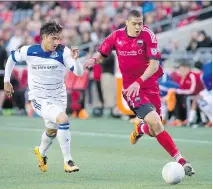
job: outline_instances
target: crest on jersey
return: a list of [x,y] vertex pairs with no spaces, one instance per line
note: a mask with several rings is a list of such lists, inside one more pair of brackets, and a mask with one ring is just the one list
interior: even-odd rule
[[55,58],[58,57],[58,53],[55,51],[53,52],[52,52],[50,56],[51,58]]
[[142,46],[143,44],[143,40],[138,40],[137,43],[137,45]]
[[151,48],[151,54],[153,55],[157,55],[157,51],[158,52],[156,48]]

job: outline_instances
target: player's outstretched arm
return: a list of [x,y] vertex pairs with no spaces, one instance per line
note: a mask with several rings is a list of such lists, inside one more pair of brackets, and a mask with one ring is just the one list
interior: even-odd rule
[[8,58],[7,62],[6,63],[5,69],[4,84],[4,89],[7,96],[11,97],[13,92],[14,92],[12,84],[10,82],[11,74],[13,69],[15,65],[15,61],[13,61],[12,56],[11,54]]
[[90,68],[94,66],[96,62],[97,63],[101,63],[104,59],[105,57],[102,56],[100,52],[97,52],[96,56],[93,57],[84,61],[83,63],[83,67],[86,68]]
[[83,65],[79,62],[78,57],[79,59],[79,49],[76,47],[71,47],[71,51],[68,47],[65,47],[64,53],[63,57],[64,55],[64,60],[65,66],[77,76],[82,76],[84,72],[83,67]]

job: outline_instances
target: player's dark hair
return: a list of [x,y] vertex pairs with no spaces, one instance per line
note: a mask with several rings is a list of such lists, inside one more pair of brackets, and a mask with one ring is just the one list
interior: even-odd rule
[[54,21],[50,22],[48,22],[43,25],[42,26],[40,30],[40,36],[42,39],[42,35],[46,34],[47,35],[52,35],[57,34],[61,32],[63,28],[60,24],[58,24]]
[[200,70],[204,69],[203,68],[203,63],[200,61],[196,61],[194,65],[194,67]]
[[142,17],[142,13],[140,11],[133,9],[135,10],[131,10],[128,15],[128,18],[133,17]]

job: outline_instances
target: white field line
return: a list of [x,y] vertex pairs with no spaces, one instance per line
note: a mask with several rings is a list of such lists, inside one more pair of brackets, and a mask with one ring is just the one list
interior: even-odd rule
[[[81,136],[87,136],[98,137],[115,138],[123,138],[128,139],[129,137],[129,135],[121,134],[104,133],[92,132],[86,132],[76,131],[72,131],[72,135]],[[28,132],[41,132],[44,130],[42,129],[29,128],[11,127],[0,127],[0,131],[14,131],[23,132],[21,131]],[[186,143],[190,143],[205,144],[212,144],[212,142],[211,141],[201,140],[182,139],[178,138],[174,138],[173,137],[174,141]],[[154,138],[146,137],[144,137],[143,140],[154,140]]]

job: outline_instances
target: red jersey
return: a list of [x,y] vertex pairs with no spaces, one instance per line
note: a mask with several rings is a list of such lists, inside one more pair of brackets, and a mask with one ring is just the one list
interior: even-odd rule
[[[118,30],[109,35],[104,41],[101,45],[98,50],[104,57],[109,56],[112,50],[116,50],[117,55],[120,69],[122,76],[124,89],[128,88],[128,87],[140,77],[141,77],[149,65],[149,59],[160,59],[160,54],[157,48],[157,39],[155,35],[148,27],[144,25],[141,32],[138,37],[131,37],[127,35],[126,27]],[[142,84],[141,88],[148,88],[153,86],[157,84],[158,78],[163,75],[163,71],[161,67],[159,67],[158,71],[149,78]]]
[[177,93],[179,94],[192,95],[196,95],[201,91],[205,88],[204,87],[200,78],[201,73],[195,73],[191,71],[191,72],[188,73],[186,77],[182,79],[180,85],[180,89],[177,89]]

